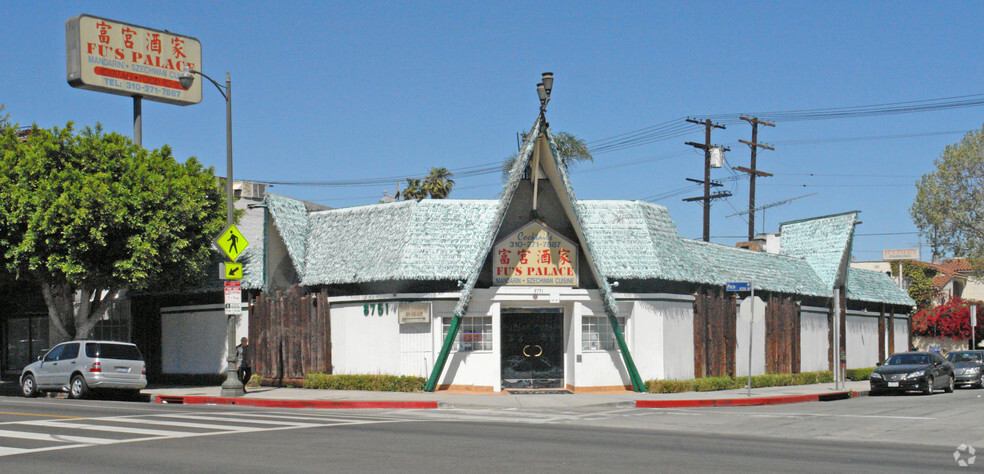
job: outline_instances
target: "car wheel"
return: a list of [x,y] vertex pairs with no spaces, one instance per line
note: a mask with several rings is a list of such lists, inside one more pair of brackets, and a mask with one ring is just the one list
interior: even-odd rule
[[35,379],[33,375],[28,374],[23,377],[21,384],[22,396],[30,398],[35,397],[39,394],[37,387]]
[[944,389],[946,393],[953,393],[955,384],[953,375],[950,375],[949,379],[948,384]]
[[83,376],[81,375],[75,375],[71,380],[69,398],[78,399],[85,398],[89,391],[87,384]]
[[927,378],[925,390],[924,388],[923,393],[926,395],[930,395],[933,393],[934,387],[934,380],[932,376],[928,376]]
[[980,379],[978,383],[979,388],[980,388],[984,389],[984,374],[982,374]]

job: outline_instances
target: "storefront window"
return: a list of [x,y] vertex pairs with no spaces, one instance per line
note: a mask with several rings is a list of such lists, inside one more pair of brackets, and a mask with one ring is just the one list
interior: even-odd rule
[[[462,318],[461,325],[453,345],[452,349],[456,351],[492,351],[492,320],[491,316],[484,316],[482,317],[466,317]],[[443,324],[443,335],[445,339],[450,329],[452,317],[442,318]]]
[[8,376],[14,374],[19,374],[22,368],[36,359],[43,349],[47,348],[48,315],[37,315],[28,317],[7,319],[4,329],[3,374]]
[[[608,320],[607,316],[582,316],[582,350],[613,350],[617,349],[617,343],[611,325]],[[625,321],[625,317],[618,317],[617,320],[620,328],[624,336]]]

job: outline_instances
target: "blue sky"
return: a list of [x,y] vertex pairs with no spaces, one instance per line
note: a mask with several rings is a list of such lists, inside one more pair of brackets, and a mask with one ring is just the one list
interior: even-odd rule
[[[499,163],[516,150],[516,133],[531,127],[539,110],[535,86],[544,70],[557,77],[547,115],[554,131],[568,131],[597,146],[611,137],[660,124],[684,124],[684,118],[869,105],[984,94],[980,20],[984,7],[980,2],[300,2],[127,2],[46,2],[42,8],[23,2],[5,2],[0,98],[14,122],[52,127],[71,121],[132,135],[132,101],[128,98],[69,87],[65,70],[65,20],[84,13],[199,38],[203,47],[202,71],[220,81],[228,71],[232,77],[235,179],[286,182],[321,182],[423,175],[437,165],[459,173]],[[758,168],[776,176],[758,179],[756,203],[762,205],[812,193],[817,194],[766,210],[756,218],[756,229],[775,233],[780,222],[853,210],[861,211],[855,246],[856,260],[879,260],[882,250],[915,247],[920,241],[908,212],[915,193],[914,181],[931,169],[942,149],[984,123],[984,109],[978,106],[926,112],[828,120],[781,121],[759,130],[759,142],[775,145],[775,151],[758,151]],[[684,179],[703,177],[703,154],[683,142],[703,140],[703,129],[691,124],[689,133],[594,156],[596,161],[577,167],[571,177],[579,199],[648,199],[667,207],[684,237],[701,238],[701,206],[681,199],[702,194],[700,187]],[[146,148],[170,145],[179,160],[192,156],[225,174],[225,114],[223,97],[209,84],[200,104],[185,107],[144,101],[143,137]],[[711,172],[734,197],[714,202],[711,215],[712,241],[730,245],[745,238],[748,223],[734,213],[748,209],[748,183],[729,168],[749,165],[750,125],[737,122],[713,133],[713,142],[730,147],[726,167]],[[270,191],[338,207],[372,204],[397,186],[393,184],[357,187],[277,185]],[[451,198],[494,199],[502,186],[499,173],[459,177]]]

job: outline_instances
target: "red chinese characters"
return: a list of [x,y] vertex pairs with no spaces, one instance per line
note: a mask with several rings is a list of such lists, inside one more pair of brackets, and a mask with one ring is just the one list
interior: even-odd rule
[[569,256],[570,252],[566,249],[561,248],[559,251],[560,263],[561,265],[566,264],[570,265],[571,261],[569,260]]
[[159,54],[162,52],[162,43],[159,33],[152,33],[148,32],[147,35],[148,41],[147,46],[147,50],[151,52],[155,52]]
[[134,43],[133,39],[137,32],[127,27],[123,27],[125,28],[121,32],[124,37],[124,46],[129,49],[134,49]]
[[172,49],[173,54],[176,59],[184,58],[187,56],[183,52],[184,41],[181,38],[175,37],[171,39]]
[[510,255],[511,251],[504,249],[503,249],[499,251],[500,263],[500,264],[504,265],[508,265],[510,262],[509,253]]
[[104,44],[110,44],[110,37],[108,33],[109,30],[112,29],[112,26],[104,22],[100,21],[96,26],[100,33],[98,37],[100,42]]

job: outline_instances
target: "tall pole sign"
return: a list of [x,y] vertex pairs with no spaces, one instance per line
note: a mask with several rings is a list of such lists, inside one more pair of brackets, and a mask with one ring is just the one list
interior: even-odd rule
[[202,102],[202,87],[200,82],[186,91],[177,80],[184,68],[201,69],[202,45],[196,38],[84,14],[66,20],[66,53],[67,81],[72,87],[132,97],[134,101],[134,141],[142,146],[141,99],[179,105],[190,105]]
[[726,283],[726,291],[733,292],[737,292],[750,291],[751,305],[750,309],[749,328],[748,355],[748,396],[751,396],[752,360],[752,351],[753,333],[755,313],[755,307],[754,282],[734,282],[732,283]]

